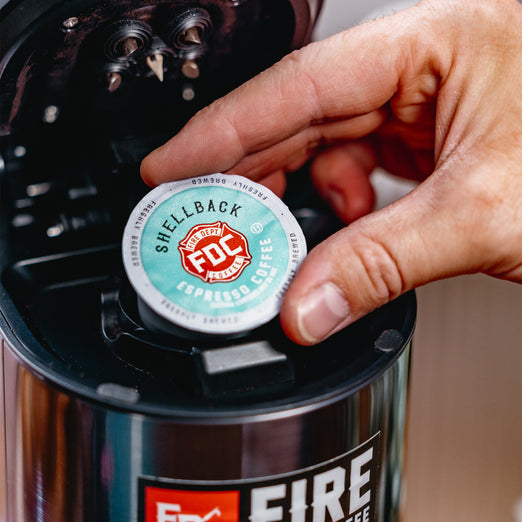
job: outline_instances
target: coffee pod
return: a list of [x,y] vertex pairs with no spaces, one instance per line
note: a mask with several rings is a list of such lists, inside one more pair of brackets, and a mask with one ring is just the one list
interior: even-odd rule
[[288,207],[266,187],[236,175],[214,174],[160,185],[143,198],[130,215],[123,237],[123,262],[129,280],[138,295],[138,308],[142,322],[149,329],[184,337],[219,336],[236,336],[249,332],[273,319],[279,312],[281,301],[306,253],[306,242],[298,223]]

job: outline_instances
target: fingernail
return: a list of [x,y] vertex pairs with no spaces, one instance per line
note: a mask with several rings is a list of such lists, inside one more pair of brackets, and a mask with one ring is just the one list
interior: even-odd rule
[[298,326],[300,332],[302,336],[307,342],[316,343],[324,339],[346,325],[350,323],[350,312],[348,304],[342,293],[337,286],[332,283],[328,282],[316,288],[298,304],[297,314]]
[[346,206],[344,195],[340,192],[331,188],[326,195],[326,199],[328,203],[336,213],[342,213]]

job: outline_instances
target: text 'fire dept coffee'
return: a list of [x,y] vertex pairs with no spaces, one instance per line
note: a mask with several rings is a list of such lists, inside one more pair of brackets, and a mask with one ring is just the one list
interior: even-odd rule
[[248,331],[269,321],[278,314],[282,298],[306,253],[305,239],[295,218],[281,200],[265,187],[240,176],[215,174],[207,176],[163,184],[150,192],[134,209],[126,226],[123,239],[123,261],[130,282],[138,294],[140,316],[148,328],[184,335],[190,331],[202,334],[233,335]]

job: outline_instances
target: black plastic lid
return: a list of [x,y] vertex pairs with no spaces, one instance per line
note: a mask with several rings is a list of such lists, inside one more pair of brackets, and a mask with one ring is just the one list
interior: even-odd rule
[[[281,331],[278,318],[240,339],[197,342],[179,338],[154,334],[140,326],[134,293],[124,278],[96,278],[92,268],[97,266],[118,265],[116,248],[82,253],[73,258],[54,258],[14,267],[7,275],[11,283],[20,289],[22,299],[35,283],[41,289],[32,299],[28,328],[12,304],[4,300],[3,313],[9,321],[0,325],[17,354],[31,370],[69,393],[115,407],[149,414],[164,415],[179,419],[220,419],[278,412],[302,406],[309,406],[351,393],[382,375],[404,350],[412,336],[416,313],[415,294],[410,292],[363,318],[326,341],[313,347],[302,347],[290,342]],[[58,273],[75,283],[60,285],[55,279]],[[85,277],[90,266],[91,277]]]

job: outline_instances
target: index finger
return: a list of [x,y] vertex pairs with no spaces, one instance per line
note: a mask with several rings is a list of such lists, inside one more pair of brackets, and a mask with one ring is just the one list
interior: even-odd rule
[[164,145],[150,154],[142,163],[141,172],[144,179],[151,186],[170,180],[229,170],[247,155],[263,150],[296,134],[314,123],[357,116],[368,113],[385,104],[396,91],[400,73],[400,57],[411,43],[411,28],[417,26],[411,18],[417,18],[415,7],[392,17],[371,22],[310,45],[285,57],[278,63],[195,115],[179,133]]

